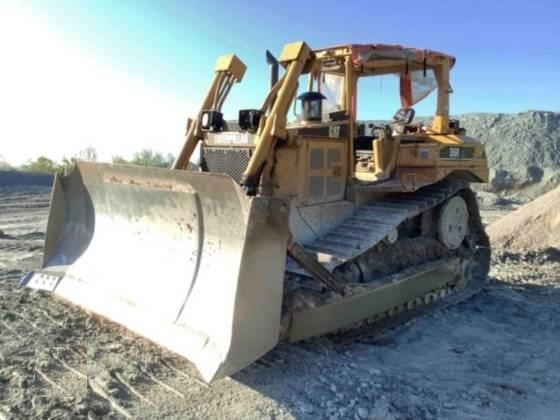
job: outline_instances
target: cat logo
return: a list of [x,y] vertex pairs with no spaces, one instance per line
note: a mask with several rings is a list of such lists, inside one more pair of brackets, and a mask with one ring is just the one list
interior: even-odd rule
[[334,126],[329,126],[329,137],[332,138],[339,138],[340,136],[340,126],[338,125],[332,125]]

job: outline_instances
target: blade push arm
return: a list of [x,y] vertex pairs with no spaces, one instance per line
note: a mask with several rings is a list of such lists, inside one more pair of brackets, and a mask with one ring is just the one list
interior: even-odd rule
[[190,158],[199,140],[202,136],[202,132],[200,126],[200,115],[203,110],[209,110],[220,111],[223,104],[233,84],[242,80],[247,66],[235,55],[226,55],[218,58],[215,67],[215,74],[209,89],[200,109],[197,117],[188,128],[185,137],[185,141],[181,151],[173,164],[173,169],[178,169],[182,170],[186,169]]
[[267,109],[275,95],[274,101],[270,113],[262,120],[257,133],[257,142],[255,150],[241,180],[242,187],[250,194],[254,193],[258,185],[266,160],[274,146],[276,138],[284,135],[287,122],[287,113],[297,88],[299,76],[309,71],[310,65],[314,57],[312,50],[303,42],[297,42],[284,45],[279,61],[286,68],[286,72],[269,93],[269,97],[262,108]]

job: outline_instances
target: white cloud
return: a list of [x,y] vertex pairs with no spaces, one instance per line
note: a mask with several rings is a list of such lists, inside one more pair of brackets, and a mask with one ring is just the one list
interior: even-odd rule
[[0,151],[11,164],[22,164],[26,159],[44,155],[56,160],[74,154],[88,145],[96,147],[100,160],[110,160],[110,155],[119,154],[129,156],[135,151],[145,147],[153,148],[159,151],[177,153],[182,145],[185,124],[188,116],[196,112],[196,104],[182,103],[103,63],[96,61],[94,55],[80,49],[58,34],[30,12],[14,3],[0,3],[0,53],[2,58],[0,66]]

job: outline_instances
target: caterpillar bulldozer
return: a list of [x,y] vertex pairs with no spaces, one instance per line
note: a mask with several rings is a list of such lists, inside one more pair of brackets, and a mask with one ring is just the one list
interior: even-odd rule
[[[41,268],[23,276],[20,285],[44,290],[109,319],[190,360],[208,383],[240,371],[270,351],[280,340],[291,342],[368,327],[458,296],[473,296],[486,282],[491,249],[470,184],[488,182],[488,167],[483,144],[471,137],[449,113],[450,73],[456,58],[440,52],[385,44],[351,44],[312,50],[304,41],[285,44],[278,59],[267,51],[271,82],[262,105],[240,109],[236,120],[225,120],[222,109],[230,89],[243,79],[247,66],[235,55],[219,56],[212,81],[198,112],[187,124],[184,145],[169,169],[80,161],[69,170],[55,175]],[[400,106],[391,121],[363,123],[357,120],[357,106],[360,80],[387,75],[399,83]],[[432,92],[436,94],[436,109],[430,125],[414,121],[414,106]]]

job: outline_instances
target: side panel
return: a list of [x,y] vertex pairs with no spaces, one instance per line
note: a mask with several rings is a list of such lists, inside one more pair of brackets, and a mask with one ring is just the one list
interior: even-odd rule
[[482,146],[471,144],[446,145],[437,143],[401,144],[393,178],[411,184],[418,185],[436,182],[453,173],[462,178],[474,182],[488,182],[488,171],[487,162],[484,156]]
[[299,196],[299,187],[305,168],[301,166],[302,157],[302,153],[297,146],[284,146],[279,148],[275,152],[275,162],[274,169],[271,175],[271,187],[274,196],[281,197],[288,197],[293,198]]
[[275,153],[275,164],[271,179],[273,195],[279,197],[290,197],[290,229],[294,238],[298,243],[305,244],[312,242],[342,220],[352,214],[354,206],[352,202],[344,200],[345,195],[346,151],[346,142],[342,140],[300,138],[295,144],[278,148]]
[[306,171],[300,184],[299,197],[301,203],[307,205],[340,200],[344,199],[345,193],[345,178],[347,162],[346,158],[347,148],[347,143],[339,140],[323,139],[303,139],[304,143],[304,147],[300,148],[300,152],[305,156],[304,160],[299,160]]

